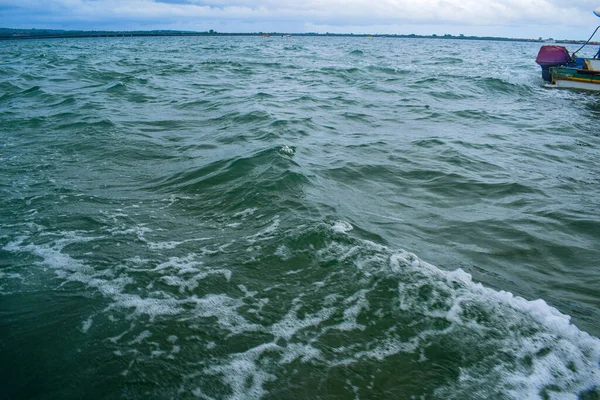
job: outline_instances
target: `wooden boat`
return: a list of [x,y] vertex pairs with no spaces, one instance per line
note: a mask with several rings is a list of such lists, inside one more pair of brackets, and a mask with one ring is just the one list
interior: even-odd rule
[[551,80],[553,84],[560,88],[567,88],[589,90],[600,90],[600,60],[596,59],[589,59],[575,58],[572,65],[555,67],[551,69]]
[[[535,61],[542,67],[542,78],[550,84],[546,86],[553,87],[600,91],[600,51],[592,58],[584,58],[575,56],[579,51],[588,44],[600,27],[600,25],[594,32],[588,41],[571,55],[564,46],[550,45],[545,45],[541,47]],[[593,12],[600,17],[600,7]]]

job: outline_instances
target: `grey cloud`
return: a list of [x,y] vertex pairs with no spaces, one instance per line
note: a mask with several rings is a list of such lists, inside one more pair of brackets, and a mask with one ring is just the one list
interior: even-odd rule
[[598,5],[590,0],[565,1],[553,0],[327,0],[290,0],[285,2],[274,0],[51,0],[41,2],[36,0],[0,0],[0,25],[9,27],[15,23],[26,24],[28,17],[36,22],[64,20],[72,25],[80,22],[89,25],[94,23],[101,24],[122,22],[177,26],[203,25],[211,21],[229,24],[233,21],[251,22],[258,27],[292,24],[335,26],[394,26],[426,24],[432,26],[447,25],[462,26],[467,34],[468,27],[493,26],[510,26],[518,37],[519,26],[541,26],[546,32],[550,26],[557,31],[556,36],[560,36],[561,27],[568,27],[576,20],[581,28],[582,36],[597,22],[591,11]]

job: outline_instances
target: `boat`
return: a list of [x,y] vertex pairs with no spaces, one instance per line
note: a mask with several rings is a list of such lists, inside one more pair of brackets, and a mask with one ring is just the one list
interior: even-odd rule
[[[552,87],[600,91],[600,49],[593,58],[588,58],[578,57],[577,53],[589,43],[600,27],[599,25],[588,40],[577,50],[571,55],[564,46],[556,45],[545,45],[541,47],[536,58],[536,63],[542,67],[542,78],[549,83],[545,86]],[[600,7],[593,11],[596,16],[600,17]]]

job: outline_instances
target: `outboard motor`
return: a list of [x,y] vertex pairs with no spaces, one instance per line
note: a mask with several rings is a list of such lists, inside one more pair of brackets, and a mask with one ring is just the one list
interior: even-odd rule
[[567,50],[564,46],[548,45],[543,45],[540,49],[538,54],[536,58],[536,63],[540,65],[542,69],[542,75],[543,79],[549,82],[551,81],[550,71],[550,67],[558,66],[567,64],[571,61],[571,57]]

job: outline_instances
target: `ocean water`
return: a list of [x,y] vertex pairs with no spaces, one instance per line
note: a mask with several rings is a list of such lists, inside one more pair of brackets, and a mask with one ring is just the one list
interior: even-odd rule
[[120,38],[14,41],[0,42],[0,399],[133,398],[274,399],[600,399],[600,97],[596,94],[544,88],[535,58],[540,44],[479,41],[360,38],[201,37],[197,38]]

